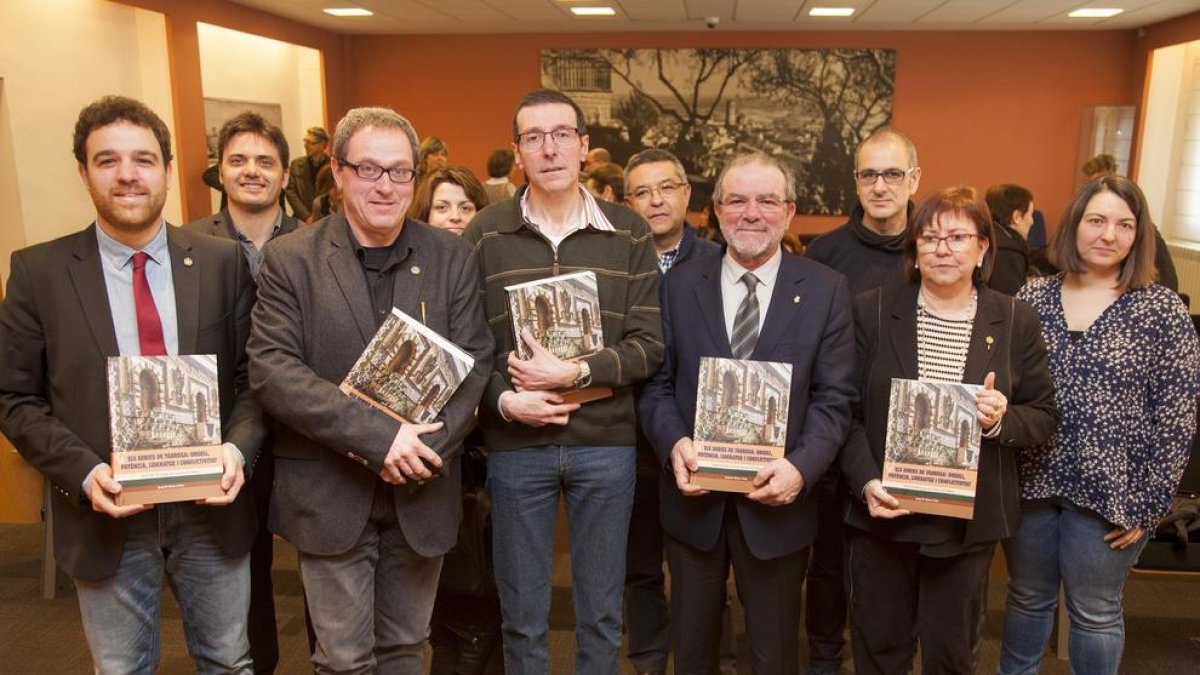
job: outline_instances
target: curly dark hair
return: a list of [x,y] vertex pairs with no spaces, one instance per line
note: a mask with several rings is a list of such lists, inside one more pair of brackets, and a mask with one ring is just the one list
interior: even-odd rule
[[170,132],[161,118],[142,102],[123,96],[110,95],[102,98],[85,107],[80,113],[74,129],[73,148],[75,157],[80,164],[87,165],[86,141],[95,130],[120,122],[127,122],[136,126],[147,128],[153,133],[159,144],[164,164],[169,164],[172,160]]

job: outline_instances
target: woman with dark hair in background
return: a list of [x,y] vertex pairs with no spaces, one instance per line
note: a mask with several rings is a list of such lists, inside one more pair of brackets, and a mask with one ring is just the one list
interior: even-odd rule
[[449,152],[447,144],[437,136],[429,136],[422,141],[418,149],[416,168],[416,180],[418,184],[432,171],[448,164],[448,156]]
[[[919,641],[924,673],[975,673],[986,595],[987,575],[996,542],[1012,534],[1018,522],[1017,450],[1047,440],[1057,423],[1052,384],[1036,315],[1027,305],[986,287],[995,249],[990,216],[971,188],[957,187],[934,192],[917,207],[905,230],[904,253],[910,284],[868,290],[854,300],[862,418],[851,434],[839,460],[851,495],[846,511],[846,550],[854,669],[860,675],[895,675],[910,672]],[[984,385],[974,400],[974,420],[983,436],[978,457],[974,514],[969,520],[906,511],[881,483],[893,378]]]
[[517,187],[508,179],[515,163],[515,154],[511,149],[502,148],[494,151],[487,159],[487,170],[489,177],[482,185],[487,193],[489,203],[495,203],[509,199],[515,194]]
[[479,210],[488,205],[489,201],[484,188],[468,169],[460,165],[448,165],[431,171],[419,186],[410,207],[408,215],[440,229],[446,229],[460,236],[466,226]]
[[1063,273],[1031,281],[1018,295],[1038,312],[1049,354],[1063,424],[1046,444],[1024,451],[1021,463],[1022,524],[1005,546],[1010,579],[999,673],[1037,673],[1052,629],[1061,582],[1070,619],[1069,656],[1072,673],[1107,675],[1118,673],[1124,642],[1122,592],[1125,580],[1160,517],[1166,512],[1187,460],[1195,428],[1200,356],[1196,331],[1178,295],[1155,283],[1155,232],[1143,194],[1136,184],[1120,176],[1106,175],[1085,184],[1063,216],[1050,248],[1050,259]]
[[1033,223],[1033,194],[1027,189],[1014,183],[990,186],[986,194],[986,202],[991,215],[996,241],[995,263],[988,284],[992,289],[1014,296],[1025,283],[1031,269],[1030,253],[1026,242],[1029,230]]

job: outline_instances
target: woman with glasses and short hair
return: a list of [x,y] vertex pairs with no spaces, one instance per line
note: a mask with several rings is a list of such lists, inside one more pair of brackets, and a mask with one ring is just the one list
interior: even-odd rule
[[1037,673],[1053,626],[1061,583],[1070,619],[1069,654],[1072,673],[1117,674],[1124,645],[1122,586],[1154,527],[1169,505],[1188,458],[1195,428],[1200,358],[1196,332],[1180,296],[1155,282],[1155,231],[1142,190],[1127,178],[1107,174],[1085,184],[1064,214],[1048,254],[1062,274],[1033,280],[1017,294],[1038,312],[1048,349],[1063,422],[1051,440],[1021,454],[1022,525],[1005,545],[1010,579],[999,673]]
[[459,236],[477,212],[489,204],[489,200],[484,187],[466,167],[459,165],[448,165],[432,171],[419,186],[408,213],[409,217],[425,222],[439,229],[445,229]]
[[[911,672],[917,641],[920,645],[924,673],[975,673],[989,566],[996,543],[1014,532],[1019,515],[1016,451],[1049,438],[1057,421],[1052,385],[1036,314],[1028,306],[985,286],[995,256],[990,214],[971,188],[959,187],[940,190],[921,202],[906,225],[904,251],[909,284],[872,289],[856,297],[855,312],[861,394],[860,422],[852,431],[840,459],[851,497],[846,512],[851,635],[856,674],[893,674]],[[944,414],[955,428],[983,434],[978,456],[974,513],[970,520],[908,511],[881,483],[893,378],[982,385],[965,417],[955,423],[949,407]],[[934,419],[944,416],[939,406]]]

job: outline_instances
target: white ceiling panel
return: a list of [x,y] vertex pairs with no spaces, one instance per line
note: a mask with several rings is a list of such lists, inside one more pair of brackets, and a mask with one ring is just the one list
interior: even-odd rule
[[919,17],[918,21],[923,24],[930,24],[945,23],[958,25],[975,23],[994,13],[1019,2],[1019,0],[950,0]]
[[[804,4],[804,0],[738,0],[733,19],[737,21],[760,22],[791,22],[798,14]],[[842,4],[839,2],[829,4]]]
[[898,23],[905,24],[914,22],[920,17],[926,15],[948,1],[946,0],[877,0],[855,17],[859,24],[889,24]]
[[725,22],[733,19],[735,4],[734,0],[684,0],[688,19],[701,19],[713,16],[719,17]]
[[684,0],[614,0],[614,4],[619,5],[629,19],[636,21],[684,21],[687,17],[687,11]]

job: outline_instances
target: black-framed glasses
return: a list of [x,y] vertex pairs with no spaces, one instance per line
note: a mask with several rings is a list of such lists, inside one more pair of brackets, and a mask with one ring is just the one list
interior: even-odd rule
[[409,167],[394,167],[386,169],[370,163],[355,164],[343,158],[338,160],[339,164],[349,168],[361,179],[373,182],[377,181],[385,172],[393,183],[402,184],[410,183],[414,180],[416,173],[414,169]]
[[525,151],[535,151],[542,148],[547,137],[551,138],[559,148],[571,148],[580,141],[581,130],[573,128],[557,128],[549,131],[530,131],[522,132],[517,135],[516,140],[520,148]]
[[635,201],[642,202],[649,201],[652,197],[653,193],[656,192],[664,199],[670,199],[686,186],[686,183],[664,182],[656,186],[646,186],[640,187],[633,191],[630,195]]
[[860,185],[867,186],[874,185],[879,178],[883,178],[885,183],[891,185],[895,185],[901,182],[915,171],[916,167],[911,167],[907,169],[891,168],[880,171],[870,169],[858,170],[854,171],[854,175],[857,181]]
[[780,212],[792,201],[773,195],[758,196],[752,199],[738,195],[733,195],[720,202],[724,209],[733,214],[743,213],[753,201],[760,213],[775,214]]
[[936,252],[943,241],[951,252],[961,252],[967,249],[970,242],[982,235],[971,233],[953,233],[945,236],[938,236],[930,234],[925,234],[921,235],[916,238],[917,247],[920,251],[925,253]]

